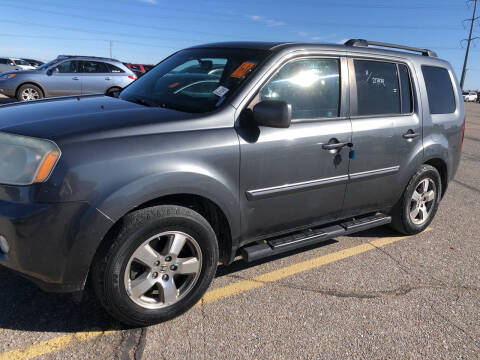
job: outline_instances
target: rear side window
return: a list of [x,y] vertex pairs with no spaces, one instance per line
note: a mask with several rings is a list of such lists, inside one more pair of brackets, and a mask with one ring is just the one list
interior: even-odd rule
[[422,66],[422,71],[426,86],[430,111],[431,114],[446,114],[455,112],[456,106],[454,93],[450,76],[446,68],[430,66]]
[[121,69],[114,65],[108,63],[104,64],[106,65],[109,71],[109,72],[114,73],[124,73],[124,70]]
[[357,88],[357,98],[358,104],[357,115],[399,114],[401,111],[401,106],[398,76],[397,71],[397,65],[393,63],[365,60],[354,60],[356,82]]
[[106,64],[102,62],[90,61],[83,61],[83,72],[86,73],[106,73],[110,72],[107,68]]

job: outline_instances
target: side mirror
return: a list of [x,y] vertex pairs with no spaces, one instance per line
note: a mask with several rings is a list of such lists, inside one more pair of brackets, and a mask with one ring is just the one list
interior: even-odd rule
[[52,69],[48,69],[46,73],[49,77],[50,76],[53,74],[53,70]]
[[275,100],[265,100],[256,104],[253,108],[253,119],[258,125],[276,128],[288,128],[291,123],[291,105],[286,103],[285,101]]

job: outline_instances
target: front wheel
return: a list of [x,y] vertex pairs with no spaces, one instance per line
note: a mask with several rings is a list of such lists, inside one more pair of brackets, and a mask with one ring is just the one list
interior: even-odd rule
[[43,94],[42,90],[38,87],[32,84],[27,84],[20,87],[17,93],[17,99],[20,101],[24,102],[38,100],[43,98]]
[[168,320],[183,313],[196,304],[206,291],[215,274],[219,255],[216,235],[208,222],[199,214],[190,209],[178,206],[158,206],[135,211],[125,217],[112,242],[102,248],[94,263],[92,277],[96,294],[109,313],[123,323],[134,326],[146,326]]
[[392,221],[391,226],[396,230],[405,234],[416,234],[426,229],[433,219],[438,208],[442,192],[440,176],[436,168],[429,165],[422,165],[416,173],[410,180],[401,198],[392,211]]

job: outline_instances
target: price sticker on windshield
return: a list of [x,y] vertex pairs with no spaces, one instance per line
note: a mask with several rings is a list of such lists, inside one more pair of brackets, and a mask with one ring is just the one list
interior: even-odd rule
[[249,62],[243,62],[230,76],[230,77],[237,78],[241,78],[246,75],[249,70],[255,66],[255,63]]
[[213,93],[218,96],[221,97],[228,93],[229,89],[223,86],[220,86],[214,90]]

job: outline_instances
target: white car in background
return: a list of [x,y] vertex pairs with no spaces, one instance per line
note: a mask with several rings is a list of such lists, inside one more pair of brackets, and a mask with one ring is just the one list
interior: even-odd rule
[[478,96],[477,92],[471,91],[467,92],[463,92],[463,97],[465,102],[476,102],[478,100]]
[[30,65],[27,61],[20,59],[16,58],[0,57],[0,73],[3,72],[19,70],[31,70],[35,69],[35,67]]

